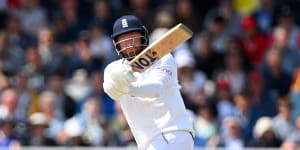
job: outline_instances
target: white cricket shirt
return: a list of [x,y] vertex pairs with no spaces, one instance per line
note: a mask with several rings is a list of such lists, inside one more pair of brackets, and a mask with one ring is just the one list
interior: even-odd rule
[[194,133],[191,119],[188,114],[185,107],[183,100],[179,91],[180,87],[178,83],[177,74],[177,67],[173,58],[172,54],[167,54],[156,63],[144,72],[138,76],[137,81],[133,83],[133,85],[129,87],[129,94],[122,96],[120,100],[122,110],[127,120],[129,125],[138,145],[139,149],[143,149],[154,138],[163,132],[166,132],[178,130],[185,130]]

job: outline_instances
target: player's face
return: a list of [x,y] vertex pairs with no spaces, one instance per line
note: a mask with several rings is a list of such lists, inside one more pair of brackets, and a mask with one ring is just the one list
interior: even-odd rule
[[124,57],[129,58],[135,56],[143,49],[142,38],[144,38],[140,32],[136,31],[132,32],[131,32],[123,34],[117,37],[117,41],[118,41],[116,44],[118,48],[119,46],[119,51],[122,55]]

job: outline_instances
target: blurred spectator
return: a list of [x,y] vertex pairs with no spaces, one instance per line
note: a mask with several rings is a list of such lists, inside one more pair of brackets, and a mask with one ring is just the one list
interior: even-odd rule
[[249,100],[253,108],[251,109],[255,110],[255,112],[258,117],[267,116],[274,116],[276,113],[276,107],[274,101],[273,102],[270,96],[271,95],[266,92],[265,91],[265,82],[263,78],[263,74],[261,72],[254,70],[248,74],[247,79],[246,85],[248,85],[244,88],[249,91]]
[[270,0],[261,0],[260,3],[260,5],[254,14],[257,24],[258,27],[262,32],[266,34],[270,32],[276,21],[276,13],[275,15],[276,7],[276,1]]
[[[110,103],[114,105],[112,105],[107,108],[106,108],[103,105],[105,101],[103,101],[99,102],[101,109],[107,109],[109,110],[109,108],[114,110],[115,112],[116,110],[116,114],[115,114],[109,118],[100,118],[102,130],[102,137],[103,137],[101,145],[104,146],[125,146],[129,143],[128,142],[125,138],[127,138],[128,137],[123,137],[123,133],[120,131],[126,128],[126,131],[128,129],[127,121],[123,120],[124,118],[123,114],[121,114],[119,106],[114,103]],[[131,132],[126,132],[125,134],[131,135],[130,136],[130,138],[133,138]],[[101,116],[106,114],[108,113],[102,113],[98,115]],[[113,100],[108,99],[106,101],[111,101]],[[135,139],[130,139],[133,140],[133,141],[130,142],[134,142],[134,140]],[[104,112],[102,111],[100,110],[100,112]]]
[[254,140],[248,144],[250,145],[248,146],[257,147],[278,147],[281,145],[281,141],[280,140],[276,138],[272,129],[272,118],[268,117],[262,117],[258,119],[254,127],[253,133],[254,135]]
[[244,141],[243,140],[241,129],[241,125],[238,119],[234,117],[227,117],[223,120],[222,124],[223,130],[224,130],[219,142],[219,146],[226,148],[224,149],[229,149],[242,150],[245,145]]
[[246,78],[245,76],[243,63],[242,56],[239,50],[240,49],[228,49],[228,51],[226,51],[224,58],[224,62],[225,66],[224,70],[219,73],[218,76],[225,78],[229,81],[230,87],[230,92],[233,94],[239,93],[244,87]]
[[64,91],[66,94],[68,96],[73,99],[76,103],[78,102],[91,92],[91,87],[90,83],[91,83],[89,79],[88,81],[88,76],[86,70],[83,69],[79,69],[75,71],[72,78],[67,80],[65,84]]
[[[224,52],[225,53],[223,56],[222,54],[223,60],[225,56],[226,53],[237,53],[239,56],[241,60],[240,59],[241,63],[240,66],[244,73],[245,71],[246,73],[252,70],[253,70],[254,66],[254,64],[252,64],[252,63],[249,59],[247,55],[243,53],[242,49],[239,44],[239,42],[236,38],[232,37],[234,38],[229,39],[227,43],[226,42],[226,46]],[[225,67],[224,65],[223,67]]]
[[212,37],[210,33],[205,31],[201,32],[200,32],[198,36],[195,38],[194,43],[195,48],[194,51],[195,60],[197,60],[195,68],[204,72],[208,79],[213,79],[213,78],[218,70],[221,69],[223,61],[222,62],[223,56],[223,55],[218,53],[213,50],[212,45]]
[[1,11],[6,9],[8,6],[6,5],[8,5],[6,1],[1,1],[0,4],[0,9]]
[[65,24],[66,23],[67,28],[76,34],[80,31],[81,31],[84,25],[85,23],[86,25],[86,21],[82,20],[85,18],[81,18],[80,14],[78,13],[79,11],[79,1],[77,0],[66,0],[62,1],[58,1],[59,11],[57,12],[64,16],[65,21],[66,20]]
[[7,18],[5,22],[5,29],[7,32],[8,38],[11,45],[14,45],[21,48],[22,50],[26,50],[28,47],[29,46],[35,42],[36,42],[35,36],[30,36],[29,34],[25,33],[23,29],[22,30],[19,16],[12,14],[10,14]]
[[112,146],[111,147],[117,146],[121,147],[122,146],[126,146],[126,143],[122,143],[125,141],[121,141],[120,134],[120,133],[115,130],[114,130],[113,126],[114,126],[113,122],[104,122],[102,126],[103,128],[103,142],[102,146],[108,147]]
[[155,24],[154,22],[155,28],[170,28],[174,25],[175,19],[172,13],[167,6],[165,7],[163,7],[159,9],[156,13],[155,18]]
[[283,96],[288,95],[291,84],[291,75],[289,74],[283,69],[282,64],[282,56],[280,51],[274,47],[273,47],[267,52],[266,57],[265,65],[264,63],[262,69],[262,70],[264,81],[265,92],[270,95],[274,103],[277,103],[275,102],[279,96]]
[[299,133],[300,127],[300,118],[298,117],[297,116],[296,121],[295,123],[296,127],[292,132],[292,133],[288,135],[287,139],[285,140],[281,146],[282,149],[289,150],[294,150],[298,148],[300,144],[300,131]]
[[16,120],[19,119],[17,115],[18,97],[19,96],[15,89],[11,88],[9,88],[2,91],[1,98],[0,103],[1,101],[0,108],[0,114],[2,117],[2,115],[9,118]]
[[3,72],[0,71],[0,91],[2,91],[10,86],[9,79],[9,77],[4,75]]
[[249,95],[248,91],[243,91],[234,95],[233,100],[235,104],[236,110],[234,116],[239,120],[243,138],[244,136],[244,141],[247,142],[251,140],[253,136],[252,134],[253,128],[255,124],[257,119],[259,118],[261,114],[257,112],[255,108],[252,104]]
[[91,97],[97,98],[97,99],[99,102],[100,109],[99,113],[104,117],[105,121],[109,121],[114,118],[116,114],[115,106],[115,101],[113,100],[105,93],[104,92],[102,84],[103,82],[103,73],[101,72],[93,72],[91,78],[91,85],[92,85],[90,93],[87,94],[83,99],[79,101],[78,105],[78,109],[77,112],[80,112],[85,102]]
[[104,0],[96,0],[95,2],[94,0],[93,15],[93,20],[97,21],[102,22],[103,26],[102,25],[103,31],[104,33],[109,35],[112,34],[112,29],[115,18],[118,14],[114,14],[118,11],[113,11],[113,10],[110,3],[112,3],[112,1]]
[[103,143],[103,129],[101,125],[104,120],[103,119],[99,112],[101,112],[99,109],[101,108],[101,104],[99,104],[99,100],[94,97],[90,97],[84,104],[82,111],[77,115],[75,117],[78,121],[83,131],[82,135],[85,140],[92,145],[97,146],[102,145]]
[[212,16],[212,17],[208,23],[207,28],[207,29],[210,33],[212,38],[212,49],[216,51],[218,53],[223,54],[225,50],[226,43],[227,43],[231,36],[227,33],[225,29],[226,29],[226,21],[224,17],[219,14],[214,15],[216,16]]
[[0,114],[0,146],[3,147],[8,147],[20,145],[20,139],[18,138],[16,133],[14,129],[19,121],[16,113],[17,107],[17,102],[18,96],[16,91],[14,90],[16,89],[8,88],[3,91],[1,95]]
[[[77,36],[80,31],[86,29],[86,27],[89,21],[86,19],[91,19],[85,15],[86,11],[81,12],[83,13],[79,13],[80,11],[80,6],[83,10],[85,6],[84,4],[88,2],[83,1],[73,0],[65,0],[63,1],[56,1],[54,4],[53,12],[52,17],[53,18],[52,25],[55,38],[54,38],[59,44],[71,43],[75,41]],[[87,11],[92,10],[90,7]],[[82,7],[81,6],[82,3]]]
[[12,45],[9,40],[8,33],[7,35],[6,31],[0,31],[0,68],[5,74],[10,75],[14,75],[16,74],[18,70],[20,70],[22,66],[24,63],[24,53],[22,49],[16,45]]
[[192,12],[194,12],[194,8],[193,4],[191,0],[177,0],[176,2],[175,0],[174,9],[175,23],[177,23],[181,22],[188,26],[192,31],[197,32],[198,32],[199,28],[197,28],[197,27],[199,23],[196,18],[198,17]]
[[46,116],[42,113],[34,113],[29,117],[30,131],[30,138],[27,138],[24,144],[24,145],[39,146],[52,146],[56,145],[55,141],[53,139],[46,137],[45,133],[46,129],[48,126],[48,122]]
[[245,54],[250,61],[256,68],[259,67],[263,59],[264,54],[268,45],[268,41],[266,36],[260,32],[258,28],[257,27],[257,23],[254,17],[255,16],[249,15],[251,16],[244,16],[241,18],[240,25],[242,32],[240,32],[240,34],[238,38],[238,41],[241,47],[242,52]]
[[110,61],[115,57],[114,48],[113,44],[110,38],[110,37],[105,34],[104,23],[99,21],[93,21],[89,26],[89,30],[91,34],[90,48],[91,54],[94,59],[99,59],[99,63],[100,62],[106,63]]
[[45,68],[43,72],[47,78],[50,74],[56,73],[64,73],[64,71],[66,68],[65,63],[65,59],[59,48],[55,45],[53,37],[52,32],[49,28],[44,28],[38,32],[38,51],[41,57],[42,65],[43,68]]
[[119,145],[122,146],[136,146],[136,143],[133,136],[131,131],[130,130],[129,126],[121,109],[121,107],[120,103],[116,103],[115,108],[117,113],[115,119],[112,123],[112,127],[114,131],[114,132],[118,133],[118,136],[115,138],[119,141]]
[[[153,19],[154,19],[151,12],[153,12],[153,10],[151,8],[151,1],[149,0],[128,0],[127,3],[128,6],[124,5],[123,9],[120,12],[120,14],[131,14],[136,16],[142,21],[145,26],[147,26],[149,31],[152,31],[153,27]],[[118,13],[117,15],[119,15]]]
[[65,82],[63,76],[59,74],[52,74],[48,79],[46,89],[49,90],[55,94],[55,116],[60,116],[61,119],[71,118],[75,113],[76,111],[76,104],[74,100],[64,92]]
[[67,120],[66,120],[63,127],[63,132],[66,136],[65,145],[68,146],[88,146],[91,144],[84,140],[83,136],[83,132],[84,132],[82,127],[80,123],[77,119],[78,118],[71,118]]
[[18,101],[17,107],[18,109],[16,111],[18,118],[23,121],[27,121],[30,111],[30,104],[33,102],[37,95],[37,93],[32,92],[28,87],[28,77],[24,72],[20,72],[16,75],[15,80],[15,84],[14,82],[13,86],[16,87],[16,92],[17,92],[19,96],[17,101]]
[[47,22],[46,13],[44,9],[45,8],[40,7],[40,0],[22,0],[21,3],[21,8],[18,14],[20,17],[22,28],[27,34],[34,36],[36,36],[39,30],[46,26]]
[[233,6],[233,0],[218,0],[218,6],[215,8],[211,9],[207,12],[205,17],[204,20],[204,26],[206,26],[206,29],[209,25],[209,21],[210,23],[212,18],[213,20],[214,16],[216,16],[220,15],[221,16],[225,19],[225,25],[226,27],[225,32],[229,33],[230,36],[236,36],[239,32],[239,24],[240,16],[235,10]]
[[273,131],[275,135],[279,140],[283,141],[293,132],[294,126],[294,121],[292,117],[292,109],[293,111],[292,104],[289,98],[287,97],[282,97],[277,101],[277,105],[278,113],[273,119],[272,125]]
[[40,110],[39,110],[45,117],[47,124],[48,127],[45,134],[46,137],[54,140],[58,143],[61,144],[62,142],[61,135],[62,136],[60,132],[61,132],[63,124],[63,119],[57,111],[63,111],[61,110],[56,110],[55,107],[55,103],[57,103],[57,101],[56,97],[54,93],[50,91],[45,91],[43,92],[42,92],[39,100],[39,104],[38,105]]
[[299,66],[300,62],[300,55],[297,51],[297,49],[290,47],[288,43],[289,39],[289,31],[285,28],[281,27],[277,27],[274,29],[274,33],[273,35],[274,41],[273,46],[281,52],[282,58],[282,66],[285,71],[290,74],[293,74],[296,68]]
[[90,44],[92,39],[91,34],[89,31],[85,31],[85,30],[79,33],[77,40],[75,44],[75,52],[71,55],[69,60],[68,65],[67,77],[71,77],[75,70],[80,69],[84,69],[90,76],[90,73],[97,70],[102,69],[103,60],[102,60],[92,57],[91,49]]
[[290,96],[293,106],[294,110],[293,108],[293,117],[294,119],[299,117],[300,115],[300,67],[298,67],[293,76],[293,81],[290,92]]
[[189,53],[179,52],[177,52],[174,57],[177,65],[178,71],[178,77],[181,87],[181,92],[185,98],[184,100],[187,107],[187,108],[191,109],[195,112],[196,112],[195,108],[191,108],[192,106],[196,106],[203,102],[204,99],[196,99],[197,97],[196,95],[200,93],[206,81],[206,77],[204,73],[195,69],[195,61],[193,57],[194,56],[189,55]]
[[43,69],[47,69],[48,68],[43,68],[42,63],[41,57],[36,46],[31,46],[26,50],[25,59],[25,63],[22,69],[23,72],[29,77],[28,80],[28,87],[29,89],[34,91],[39,92],[44,89],[45,84],[45,80],[44,71]]
[[72,29],[68,23],[65,15],[60,13],[56,13],[53,17],[52,26],[55,42],[59,43],[57,44],[62,44],[71,43],[75,40],[76,40],[77,31],[76,29]]
[[9,114],[3,114],[3,112],[1,112],[0,127],[0,147],[5,148],[20,148],[21,144],[20,140],[14,135],[14,130],[13,130],[15,126],[15,120],[11,117],[7,115]]
[[215,99],[216,105],[218,116],[218,121],[221,121],[225,119],[226,117],[233,116],[234,112],[234,106],[232,102],[232,96],[231,92],[230,87],[231,86],[229,81],[228,80],[223,78],[218,78],[216,82],[216,91],[214,101]]
[[205,147],[207,143],[211,138],[217,134],[217,124],[214,119],[211,110],[211,106],[206,103],[204,104],[199,105],[196,115],[194,127],[195,127],[195,137],[194,142],[195,140],[195,146]]
[[300,30],[298,26],[295,22],[295,17],[291,9],[288,5],[283,4],[283,5],[280,6],[278,11],[276,23],[277,23],[277,27],[281,27],[285,28],[288,32],[288,47],[292,49],[296,50],[300,48],[299,42],[300,38]]

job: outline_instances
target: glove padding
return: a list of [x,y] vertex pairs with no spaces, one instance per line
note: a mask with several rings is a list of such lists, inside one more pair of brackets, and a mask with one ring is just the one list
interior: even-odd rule
[[103,86],[104,90],[109,96],[115,100],[117,100],[123,95],[127,93],[128,91],[127,87],[133,82],[136,81],[136,78],[131,70],[131,67],[127,64],[123,63],[120,61],[116,61],[111,63],[105,68],[104,73],[104,81]]
[[114,100],[119,100],[121,96],[122,96],[127,93],[127,88],[125,87],[121,88],[123,87],[118,87],[117,84],[119,83],[117,83],[112,80],[107,80],[103,82],[103,87],[105,92]]

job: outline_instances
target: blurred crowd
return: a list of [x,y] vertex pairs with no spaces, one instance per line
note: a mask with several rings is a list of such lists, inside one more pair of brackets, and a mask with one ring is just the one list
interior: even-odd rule
[[296,0],[217,0],[213,1],[181,0],[0,0],[0,146],[130,146],[136,144],[118,103],[110,99],[103,91],[102,85],[104,67],[113,60],[118,59],[110,36],[114,20],[123,15],[132,14],[138,16],[148,28],[151,42],[159,37],[170,28],[180,22],[186,25],[193,30],[194,35],[192,39],[179,46],[172,52],[178,67],[179,81],[184,102],[193,120],[196,134],[195,141],[195,147],[225,147],[231,149],[239,149],[243,147],[282,147],[286,149],[297,147],[300,143],[300,8],[300,2]]

